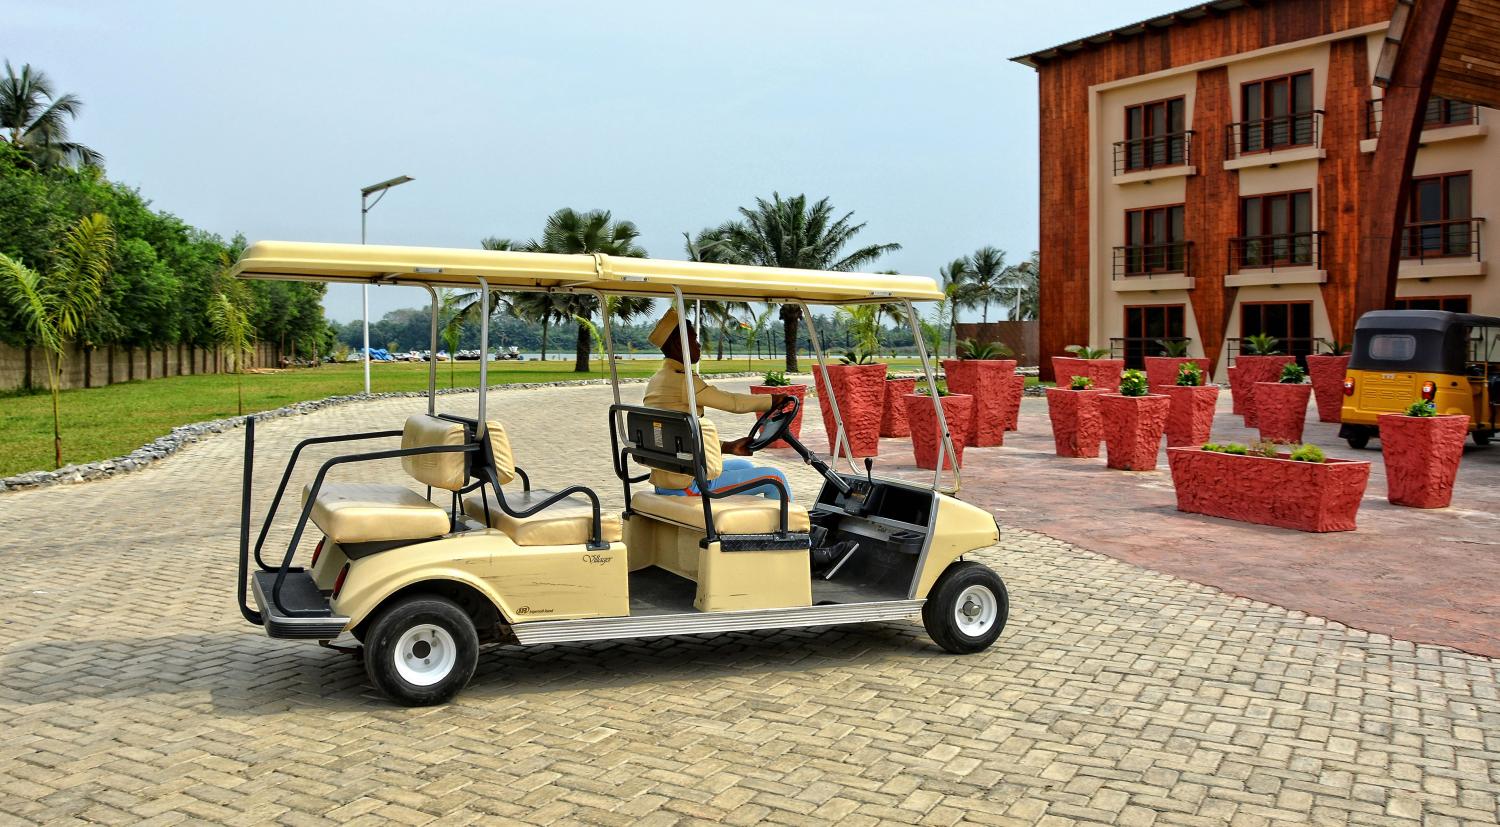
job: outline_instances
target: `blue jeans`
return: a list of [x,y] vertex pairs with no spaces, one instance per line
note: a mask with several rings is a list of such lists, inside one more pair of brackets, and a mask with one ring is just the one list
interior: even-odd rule
[[[717,491],[758,479],[777,479],[786,489],[790,500],[790,489],[784,473],[774,468],[757,466],[748,459],[737,457],[723,459],[723,470],[720,476],[710,482],[710,491]],[[753,495],[760,495],[770,499],[780,499],[780,491],[768,483],[738,493]],[[656,493],[666,495],[700,495],[697,484],[693,483],[686,489],[655,488]]]

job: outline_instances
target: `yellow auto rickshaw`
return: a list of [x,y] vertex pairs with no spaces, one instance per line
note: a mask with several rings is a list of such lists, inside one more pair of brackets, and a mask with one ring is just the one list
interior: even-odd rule
[[1500,318],[1435,310],[1384,310],[1365,313],[1356,324],[1354,343],[1343,386],[1342,425],[1339,435],[1354,449],[1363,449],[1378,432],[1378,415],[1401,412],[1419,400],[1433,403],[1439,415],[1463,415],[1471,418],[1470,433],[1476,445],[1488,445],[1495,433],[1500,393]]

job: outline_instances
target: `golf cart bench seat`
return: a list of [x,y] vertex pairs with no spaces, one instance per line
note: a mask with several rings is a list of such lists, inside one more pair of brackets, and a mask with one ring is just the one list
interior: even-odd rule
[[[748,534],[770,534],[780,530],[780,505],[778,500],[755,495],[739,494],[713,499],[712,508],[716,532],[725,535]],[[631,495],[631,511],[660,520],[706,532],[702,500],[699,496],[665,495],[644,491]],[[795,503],[789,503],[787,531],[794,533],[806,533],[811,529],[807,509]]]
[[[486,502],[478,493],[464,497],[463,504],[465,515],[483,525],[487,523],[489,527],[503,531],[519,546],[581,545],[588,542],[592,518],[592,507],[582,497],[571,497],[528,517],[515,517],[503,511],[491,496],[486,509]],[[553,491],[537,489],[523,492],[505,492],[506,501],[514,510],[525,511],[553,496]],[[620,542],[622,534],[620,520],[606,518],[601,520],[602,540],[607,543]]]
[[[419,494],[399,485],[325,483],[320,489],[309,518],[330,540],[341,545],[361,543],[427,539],[441,536],[451,531],[448,513]],[[304,501],[310,490],[310,485],[303,488]]]

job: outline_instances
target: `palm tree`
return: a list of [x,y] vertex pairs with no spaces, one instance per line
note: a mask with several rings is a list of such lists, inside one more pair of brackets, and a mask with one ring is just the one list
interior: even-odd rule
[[238,415],[244,415],[243,392],[243,376],[245,368],[254,355],[254,330],[249,319],[249,296],[245,290],[226,290],[214,293],[208,308],[210,328],[214,341],[224,347],[231,360],[232,369],[236,376]]
[[976,251],[968,260],[968,273],[969,289],[974,306],[980,306],[982,310],[982,323],[987,323],[988,308],[991,302],[1000,300],[1005,288],[1005,277],[1006,273],[1005,252],[993,246],[985,246]]
[[98,305],[104,282],[111,269],[115,245],[115,235],[109,219],[100,212],[81,219],[67,232],[59,249],[54,252],[54,261],[45,276],[4,254],[0,254],[0,282],[20,317],[43,347],[51,392],[54,426],[55,468],[62,465],[62,440],[60,432],[59,399],[64,348],[79,332]]
[[969,289],[969,261],[965,258],[958,258],[939,269],[944,298],[941,302],[939,317],[947,331],[949,347],[956,349],[956,325],[959,312],[964,309],[972,309],[976,304],[973,294]]
[[20,150],[31,163],[40,168],[62,165],[86,165],[103,166],[103,156],[87,146],[68,140],[68,120],[75,118],[82,108],[82,101],[72,94],[56,95],[48,76],[26,64],[22,66],[19,75],[6,60],[0,80],[0,134],[0,140],[5,140]]
[[[900,249],[897,243],[869,244],[845,254],[844,250],[866,225],[851,223],[853,211],[835,219],[834,209],[826,196],[809,206],[805,193],[784,199],[774,191],[771,201],[757,197],[755,209],[740,207],[741,221],[726,224],[719,228],[744,263],[773,267],[849,271],[874,262],[883,254]],[[780,316],[784,326],[787,372],[798,370],[796,342],[801,314],[800,306],[788,304],[781,307]]]
[[[548,217],[540,240],[528,242],[523,248],[531,251],[564,254],[585,254],[600,253],[617,256],[644,257],[647,252],[635,242],[640,234],[635,224],[629,221],[614,221],[609,210],[594,210],[582,213],[564,207]],[[588,372],[593,335],[590,325],[583,323],[602,310],[626,323],[649,312],[655,303],[651,299],[642,297],[623,297],[606,308],[600,308],[598,297],[589,295],[567,295],[555,297],[566,317],[577,320],[577,343],[575,353],[575,372]]]
[[1018,320],[1034,320],[1038,318],[1040,281],[1039,260],[1039,252],[1033,251],[1027,261],[1022,262],[1007,269],[1003,280],[1004,290],[1011,291],[1013,306],[1011,318]]

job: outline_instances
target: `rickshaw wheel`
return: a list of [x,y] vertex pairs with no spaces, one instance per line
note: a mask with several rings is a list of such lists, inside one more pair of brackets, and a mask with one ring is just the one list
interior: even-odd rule
[[415,595],[400,600],[383,609],[365,635],[365,664],[368,677],[377,689],[396,702],[408,706],[434,705],[448,701],[466,685],[476,669],[479,645],[476,629],[470,617],[453,601],[434,595]]
[[1002,579],[992,570],[978,562],[964,561],[951,564],[935,583],[922,607],[923,624],[930,637],[943,649],[953,654],[969,654],[985,650],[998,638],[1008,620],[1008,593]]
[[1346,440],[1350,448],[1356,450],[1363,450],[1367,448],[1370,438],[1368,434],[1358,434],[1360,435],[1347,437]]
[[1478,446],[1487,446],[1491,444],[1494,434],[1492,431],[1476,431],[1472,432],[1473,442]]

